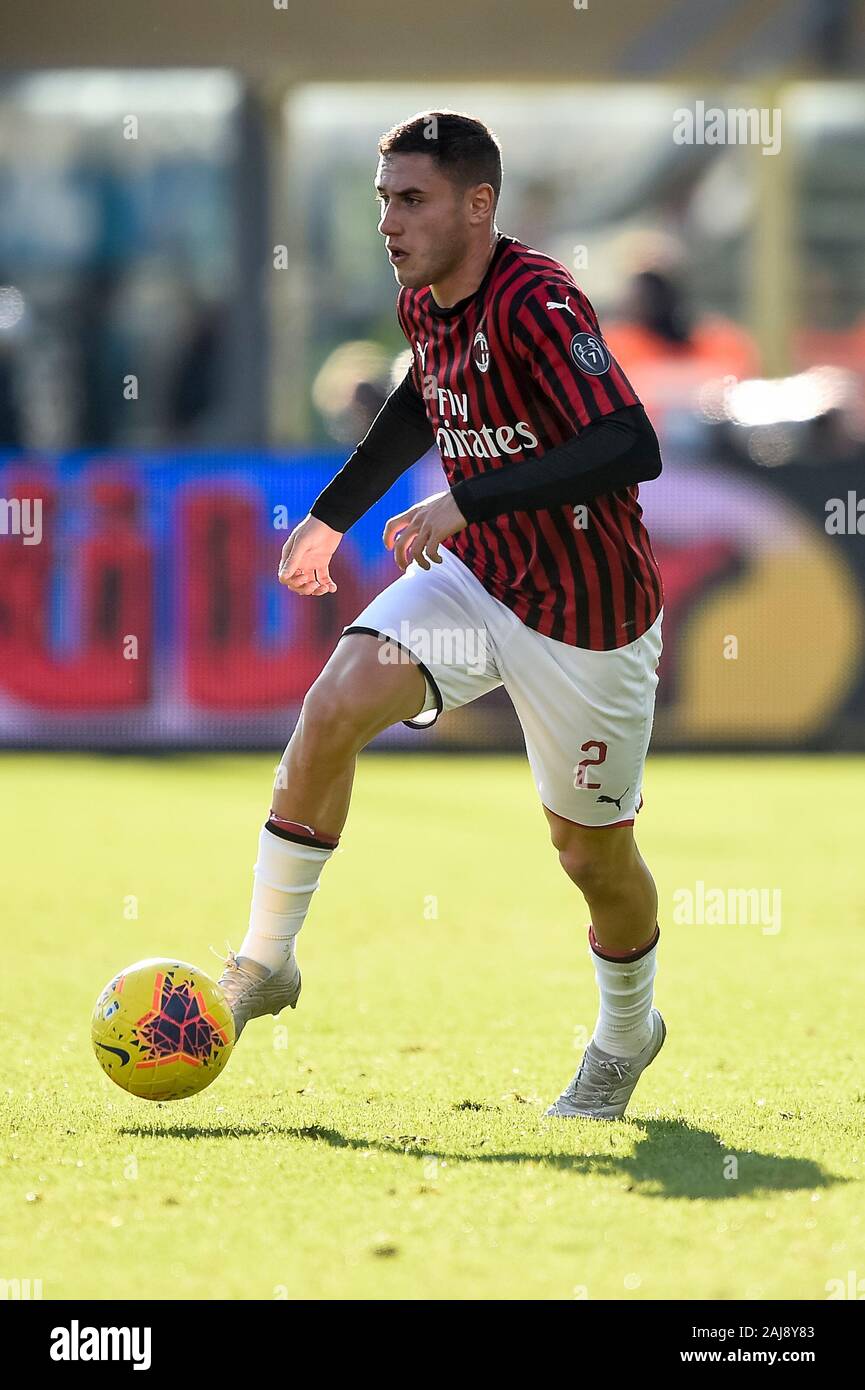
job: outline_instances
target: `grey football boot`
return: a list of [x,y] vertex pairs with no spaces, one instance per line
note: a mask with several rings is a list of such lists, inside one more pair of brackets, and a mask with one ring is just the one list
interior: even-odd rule
[[237,955],[230,949],[223,973],[218,982],[234,1017],[236,1039],[250,1020],[267,1014],[278,1015],[284,1007],[295,1008],[301,991],[301,973],[293,957],[279,971],[273,972],[249,958]]
[[623,1115],[641,1074],[651,1064],[663,1045],[666,1035],[665,1023],[657,1009],[651,1009],[652,1035],[645,1048],[634,1057],[615,1057],[602,1051],[590,1040],[578,1071],[570,1084],[554,1104],[546,1110],[545,1116],[584,1117],[599,1119],[618,1119]]

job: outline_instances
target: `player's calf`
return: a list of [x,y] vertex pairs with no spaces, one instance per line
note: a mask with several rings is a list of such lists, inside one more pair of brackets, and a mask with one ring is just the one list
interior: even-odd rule
[[600,999],[599,1013],[582,1072],[571,1085],[580,1093],[548,1114],[595,1114],[599,1119],[622,1113],[641,1070],[653,1059],[663,1039],[652,1005],[659,932],[657,924],[657,893],[654,882],[634,842],[631,826],[592,828],[579,826],[547,810],[552,839],[564,870],[582,892],[590,909],[589,943]]
[[639,949],[646,943],[656,924],[658,900],[653,878],[637,848],[631,826],[589,828],[569,822],[547,810],[553,844],[558,850],[560,863],[572,882],[579,887],[588,905],[597,939],[612,952],[623,952]]
[[413,718],[425,700],[425,684],[419,668],[413,664],[385,663],[379,659],[380,642],[368,634],[351,634],[342,641],[306,697],[299,720],[277,772],[270,814],[260,834],[248,931],[237,955],[231,952],[220,982],[232,1009],[238,1036],[249,1019],[296,1006],[300,990],[300,974],[295,957],[295,940],[305,920],[325,864],[336,849],[347,816],[357,753],[379,732],[400,718]]

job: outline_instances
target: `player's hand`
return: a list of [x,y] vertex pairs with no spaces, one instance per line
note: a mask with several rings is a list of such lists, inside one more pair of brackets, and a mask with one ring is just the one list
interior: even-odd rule
[[396,562],[403,572],[413,558],[425,571],[430,568],[429,561],[443,563],[437,549],[442,541],[465,528],[468,524],[449,490],[430,497],[388,520],[384,530],[383,540],[386,547],[394,550]]
[[343,533],[334,530],[318,519],[309,515],[291,532],[283,547],[278,573],[279,582],[292,591],[303,596],[319,596],[336,591],[337,587],[329,572],[329,564],[332,556],[343,537]]

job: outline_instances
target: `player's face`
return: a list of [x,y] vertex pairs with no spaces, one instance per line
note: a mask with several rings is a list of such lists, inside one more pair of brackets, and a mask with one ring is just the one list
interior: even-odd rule
[[420,288],[443,281],[458,268],[469,250],[470,195],[439,170],[431,156],[423,154],[392,154],[380,158],[376,176],[376,193],[380,201],[381,217],[378,228],[384,239],[398,284],[410,288]]

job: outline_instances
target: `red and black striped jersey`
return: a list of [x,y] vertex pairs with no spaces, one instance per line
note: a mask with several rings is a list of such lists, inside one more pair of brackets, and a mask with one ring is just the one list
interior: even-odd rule
[[[449,486],[482,472],[539,457],[605,415],[640,402],[603,340],[593,307],[562,264],[511,237],[500,235],[486,274],[476,292],[448,309],[437,306],[430,289],[401,288],[397,302],[398,319],[412,350],[414,381],[424,401]],[[662,584],[634,486],[594,497],[579,510],[570,505],[502,514],[483,522],[474,522],[442,543],[463,561],[488,591],[528,625],[551,638],[579,647],[606,651],[633,642],[656,620],[662,604]]]

